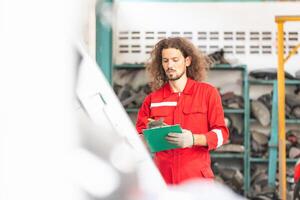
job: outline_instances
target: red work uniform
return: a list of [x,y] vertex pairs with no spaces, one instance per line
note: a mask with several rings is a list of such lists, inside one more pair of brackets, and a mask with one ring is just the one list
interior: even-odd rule
[[295,166],[294,171],[294,183],[297,183],[300,179],[300,160],[299,158]]
[[194,146],[190,148],[184,148],[168,150],[155,153],[154,160],[158,168],[167,184],[178,184],[186,180],[194,178],[204,178],[213,179],[214,175],[211,169],[211,163],[209,150],[215,149],[225,143],[228,139],[229,133],[224,121],[224,114],[220,96],[217,89],[207,83],[199,82],[189,79],[182,93],[174,93],[168,83],[158,90],[153,92],[146,97],[139,111],[136,126],[138,133],[142,133],[142,130],[145,129],[148,122],[148,118],[158,119],[163,118],[165,123],[171,125],[176,124],[180,124],[183,129],[188,129],[194,134],[204,134],[207,140],[208,146]]

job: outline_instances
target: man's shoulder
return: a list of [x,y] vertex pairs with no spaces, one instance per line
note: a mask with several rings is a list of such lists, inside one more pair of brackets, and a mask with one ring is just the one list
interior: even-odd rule
[[209,96],[213,94],[214,94],[218,93],[218,89],[213,85],[207,82],[196,82],[194,89],[194,93],[195,95],[200,94],[202,95],[205,94]]
[[146,98],[148,98],[162,96],[164,91],[162,86],[161,88],[160,88],[149,93]]
[[159,89],[153,91],[146,96],[149,98],[153,98],[162,97],[164,93],[163,90],[163,88],[159,88]]
[[211,84],[210,83],[201,81],[202,82],[198,81],[195,81],[195,84],[197,88],[205,89],[212,90],[213,90],[217,88]]

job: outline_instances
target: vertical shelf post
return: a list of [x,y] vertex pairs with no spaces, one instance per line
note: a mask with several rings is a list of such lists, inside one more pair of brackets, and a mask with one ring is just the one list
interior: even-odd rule
[[278,106],[278,96],[277,85],[277,81],[275,80],[273,84],[273,89],[272,106],[272,110],[271,133],[271,138],[268,145],[269,147],[269,152],[268,171],[268,185],[275,189],[276,185],[275,184],[276,179],[277,161],[277,157],[278,137]]
[[247,196],[248,196],[250,188],[250,142],[249,125],[250,113],[249,94],[249,88],[248,75],[247,66],[245,66],[243,72],[243,86],[244,106],[244,145],[245,149],[244,156],[244,195]]
[[110,84],[112,84],[112,71],[113,67],[112,62],[112,51],[113,53],[112,46],[112,24],[110,24],[109,19],[105,19],[103,15],[103,9],[108,9],[112,7],[112,0],[104,0],[102,1],[98,1],[96,7],[96,61],[103,71],[104,74]]

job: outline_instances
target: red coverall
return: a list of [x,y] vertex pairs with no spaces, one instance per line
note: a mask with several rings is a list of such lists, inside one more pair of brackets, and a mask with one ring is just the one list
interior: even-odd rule
[[294,171],[294,182],[297,183],[299,181],[300,177],[300,160],[298,160],[295,166]]
[[224,121],[224,114],[220,96],[216,88],[206,83],[201,82],[197,82],[189,78],[182,93],[174,93],[168,83],[158,90],[148,95],[145,99],[139,111],[136,126],[138,133],[142,133],[142,130],[145,129],[148,122],[148,118],[158,119],[163,118],[165,123],[171,125],[176,124],[180,124],[183,129],[188,129],[194,134],[203,134],[206,136],[208,147],[194,146],[191,148],[185,148],[168,150],[155,153],[154,160],[158,168],[167,184],[177,184],[189,179],[196,178],[206,178],[213,179],[214,175],[211,169],[211,163],[209,150],[215,149],[225,143],[228,139],[229,134]]

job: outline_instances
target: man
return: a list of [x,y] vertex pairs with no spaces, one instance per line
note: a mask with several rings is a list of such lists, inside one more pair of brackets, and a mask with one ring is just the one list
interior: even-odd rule
[[176,144],[181,148],[158,152],[154,156],[154,160],[163,177],[167,184],[178,184],[186,180],[197,178],[203,178],[212,179],[214,175],[211,169],[211,164],[209,150],[215,149],[225,143],[228,139],[229,134],[224,121],[224,114],[220,96],[216,88],[206,83],[198,81],[204,80],[207,67],[207,59],[189,41],[183,38],[178,37],[164,39],[157,43],[151,53],[150,61],[147,66],[147,71],[151,74],[153,92],[146,97],[139,111],[136,126],[138,132],[142,134],[142,129],[146,128],[149,119],[163,119],[165,123],[171,125],[179,123],[183,130],[182,134],[171,133],[165,138],[168,142]]

